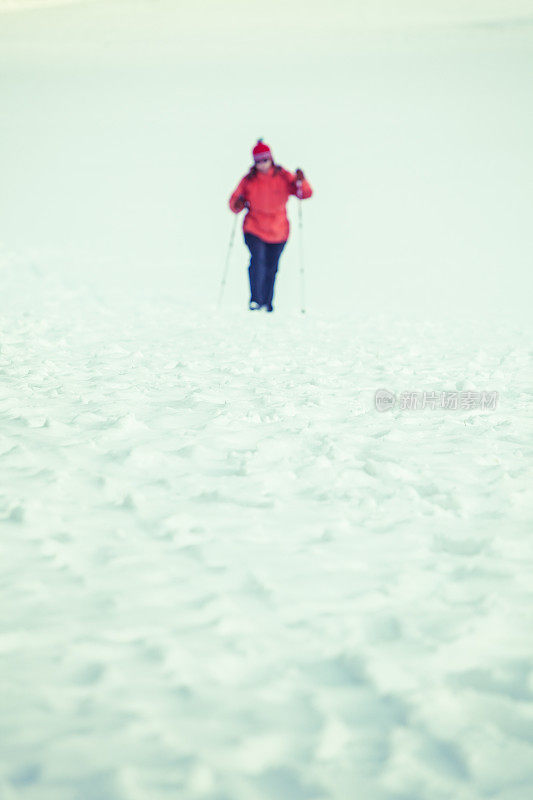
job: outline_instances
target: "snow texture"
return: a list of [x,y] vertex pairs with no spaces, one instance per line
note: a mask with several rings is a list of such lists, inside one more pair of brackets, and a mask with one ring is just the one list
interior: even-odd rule
[[[2,796],[8,799],[258,798],[433,798],[526,800],[533,786],[532,584],[531,511],[529,340],[514,326],[480,329],[465,321],[453,328],[388,319],[237,313],[204,315],[162,297],[124,302],[60,284],[20,265],[2,270],[5,307],[1,317],[2,588]],[[494,410],[394,410],[379,414],[372,405],[375,387],[397,389],[500,389],[500,405]]]

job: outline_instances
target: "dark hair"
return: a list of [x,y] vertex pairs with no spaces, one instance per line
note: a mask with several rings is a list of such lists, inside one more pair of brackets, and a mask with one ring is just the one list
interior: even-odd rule
[[[248,181],[256,177],[258,171],[255,163],[250,169],[247,175],[245,176]],[[271,159],[274,170],[277,174],[281,171],[282,167],[274,162],[273,159]]]

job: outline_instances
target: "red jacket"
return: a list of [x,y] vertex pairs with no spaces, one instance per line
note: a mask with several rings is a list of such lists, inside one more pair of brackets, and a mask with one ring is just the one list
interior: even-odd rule
[[[252,170],[241,181],[233,193],[229,201],[230,209],[236,214],[243,208],[237,202],[237,197],[242,196],[248,204],[248,212],[245,216],[243,226],[243,232],[252,234],[269,243],[287,241],[289,234],[289,224],[286,213],[286,204],[290,195],[297,195],[296,180],[295,175],[277,165],[273,165],[267,173]],[[303,199],[311,197],[313,190],[305,178],[302,182],[300,194]]]

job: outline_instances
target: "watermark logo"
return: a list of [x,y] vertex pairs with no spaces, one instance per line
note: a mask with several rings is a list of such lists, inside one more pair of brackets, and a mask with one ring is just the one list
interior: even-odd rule
[[496,410],[499,398],[499,394],[495,391],[407,391],[400,393],[399,397],[389,390],[383,388],[377,390],[374,397],[375,407],[378,412],[385,412],[397,406],[399,410],[422,410],[427,409],[458,410]]
[[395,394],[386,389],[378,389],[375,393],[375,406],[378,411],[383,412],[389,410],[393,408],[396,402],[396,398]]

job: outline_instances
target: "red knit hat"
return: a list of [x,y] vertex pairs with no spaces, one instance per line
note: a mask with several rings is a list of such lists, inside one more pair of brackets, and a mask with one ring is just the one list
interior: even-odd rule
[[252,152],[254,162],[267,158],[270,158],[272,161],[272,155],[269,146],[264,143],[262,139],[259,139]]

